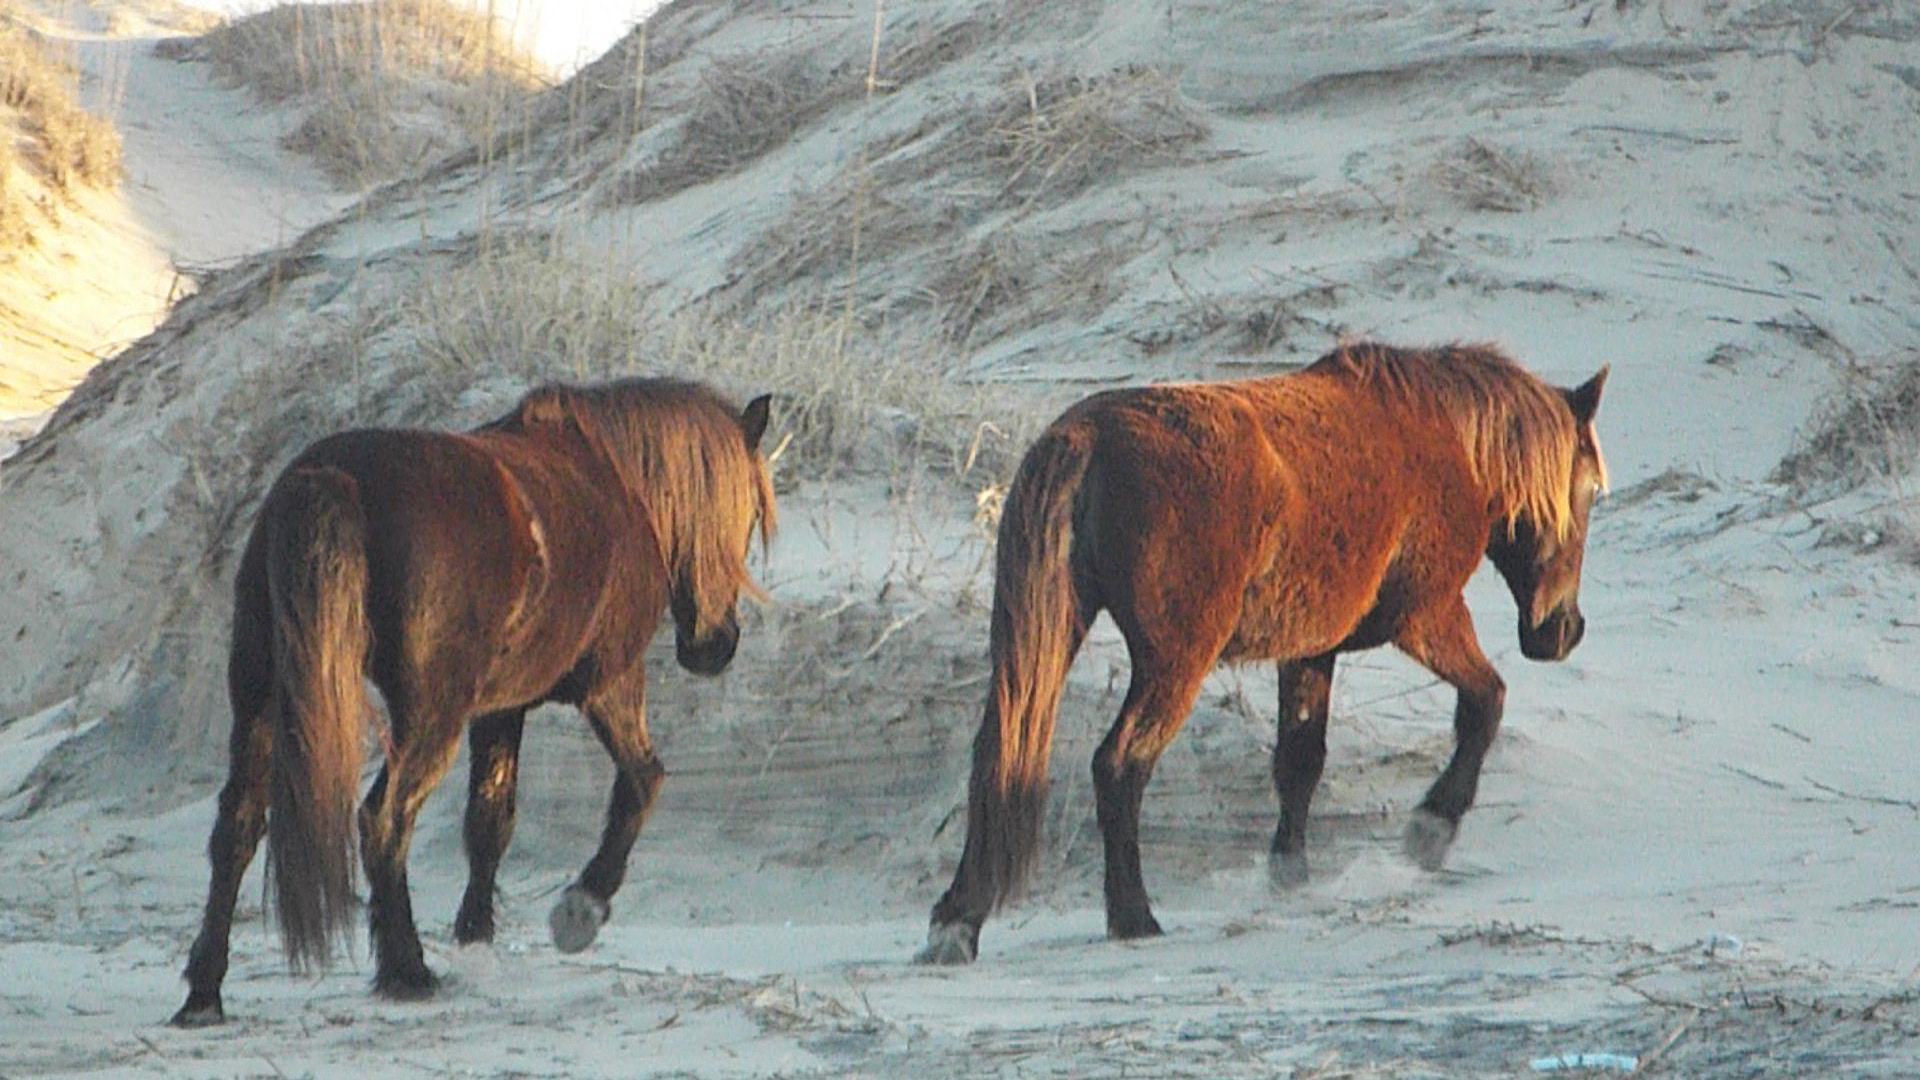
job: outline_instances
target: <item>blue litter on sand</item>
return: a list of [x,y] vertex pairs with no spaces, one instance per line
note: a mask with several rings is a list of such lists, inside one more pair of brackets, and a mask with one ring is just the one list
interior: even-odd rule
[[1572,1053],[1534,1059],[1531,1063],[1533,1070],[1541,1072],[1580,1069],[1608,1070],[1631,1073],[1639,1066],[1637,1056],[1609,1053]]

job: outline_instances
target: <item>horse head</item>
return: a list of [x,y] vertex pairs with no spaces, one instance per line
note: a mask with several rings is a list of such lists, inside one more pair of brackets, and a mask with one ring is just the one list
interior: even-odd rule
[[737,647],[739,632],[737,605],[742,588],[758,595],[745,566],[757,530],[764,544],[772,531],[774,510],[771,483],[759,445],[769,421],[770,398],[764,394],[750,402],[735,419],[744,454],[734,447],[711,448],[707,461],[715,471],[715,505],[702,508],[709,516],[710,528],[702,531],[702,543],[713,545],[713,551],[685,560],[673,581],[670,606],[676,629],[675,657],[682,668],[699,675],[716,675],[729,665]]
[[1519,635],[1522,652],[1530,660],[1555,661],[1564,659],[1581,641],[1586,623],[1577,603],[1591,507],[1607,488],[1607,474],[1593,421],[1608,373],[1605,367],[1577,389],[1560,391],[1571,414],[1575,436],[1566,483],[1564,510],[1557,522],[1543,522],[1523,514],[1494,525],[1486,553],[1508,585],[1519,610]]

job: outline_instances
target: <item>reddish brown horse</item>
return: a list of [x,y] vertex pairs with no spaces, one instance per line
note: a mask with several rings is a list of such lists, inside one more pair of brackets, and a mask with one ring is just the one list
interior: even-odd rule
[[472,764],[464,833],[471,874],[454,930],[460,943],[492,939],[494,877],[514,825],[518,753],[526,711],[548,700],[577,705],[618,767],[601,845],[550,919],[556,945],[569,952],[586,947],[605,920],[643,821],[665,775],[645,726],[643,652],[666,612],[672,612],[679,664],[701,675],[725,669],[736,649],[738,592],[754,589],[745,562],[756,527],[764,546],[774,527],[775,503],[759,444],[769,416],[765,396],[738,411],[704,386],[666,380],[632,380],[594,388],[547,387],[528,395],[511,414],[468,434],[367,429],[330,436],[303,451],[269,490],[239,565],[228,677],[233,717],[230,766],[210,844],[212,875],[206,911],[185,972],[191,992],[173,1022],[184,1027],[220,1022],[233,907],[241,880],[263,834],[285,952],[296,970],[329,963],[333,938],[350,934],[356,900],[352,849],[363,754],[364,676],[379,686],[388,712],[385,764],[358,812],[359,851],[370,886],[369,915],[379,993],[410,1000],[434,991],[412,917],[404,863],[417,810],[452,762],[468,722]]
[[1097,818],[1104,838],[1108,935],[1122,940],[1160,933],[1142,881],[1137,835],[1142,794],[1157,760],[1186,719],[1204,678],[1218,661],[1278,660],[1281,716],[1271,769],[1282,809],[1269,863],[1280,885],[1306,880],[1304,840],[1309,801],[1322,771],[1331,680],[1338,654],[1392,643],[1457,689],[1455,754],[1416,812],[1406,834],[1408,853],[1425,868],[1437,870],[1469,805],[1502,712],[1503,681],[1481,652],[1461,591],[1483,555],[1491,558],[1518,602],[1521,650],[1533,660],[1564,659],[1584,633],[1577,597],[1589,508],[1607,481],[1593,423],[1607,371],[1572,392],[1552,389],[1488,346],[1413,351],[1360,343],[1334,351],[1298,374],[1246,382],[1123,389],[1096,395],[1067,410],[1033,445],[1017,473],[1000,523],[990,640],[993,680],[974,748],[966,842],[954,882],[934,908],[924,962],[971,962],[986,915],[1021,889],[1037,854],[1055,717],[1067,670],[1095,615],[1109,611],[1127,643],[1133,676],[1118,718],[1093,758]]

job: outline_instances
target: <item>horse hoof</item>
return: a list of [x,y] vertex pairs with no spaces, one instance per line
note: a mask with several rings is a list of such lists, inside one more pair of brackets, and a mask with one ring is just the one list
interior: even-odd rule
[[1275,853],[1270,858],[1268,867],[1270,883],[1275,889],[1285,891],[1297,889],[1306,885],[1310,878],[1310,870],[1308,860],[1304,853],[1297,852],[1286,854]]
[[1406,855],[1422,869],[1429,872],[1438,871],[1443,865],[1449,848],[1457,833],[1457,824],[1425,809],[1415,810],[1406,830],[1404,839]]
[[190,998],[170,1020],[169,1024],[175,1028],[190,1029],[211,1027],[224,1024],[226,1020],[221,1003],[217,998],[211,1001],[198,1001]]
[[375,990],[378,995],[389,1000],[399,1002],[419,1002],[433,998],[439,987],[439,979],[429,970],[423,966],[414,970],[379,975],[376,979]]
[[1142,917],[1119,920],[1109,919],[1108,935],[1110,939],[1121,941],[1137,940],[1162,936],[1163,930],[1154,917],[1149,912]]
[[915,956],[914,963],[921,965],[954,966],[970,964],[977,958],[978,928],[961,923],[930,926],[927,945]]
[[457,944],[463,946],[492,943],[495,935],[495,929],[491,912],[482,914],[470,911],[463,907],[456,920],[454,937]]
[[558,950],[568,954],[577,953],[585,949],[594,941],[601,926],[609,919],[609,905],[576,885],[568,888],[550,913],[549,924],[552,940]]

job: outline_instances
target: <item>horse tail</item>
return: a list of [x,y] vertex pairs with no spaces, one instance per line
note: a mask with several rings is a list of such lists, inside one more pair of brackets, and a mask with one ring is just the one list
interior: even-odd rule
[[362,727],[367,704],[363,678],[370,638],[365,611],[367,588],[366,524],[354,479],[338,469],[307,467],[288,472],[265,507],[267,586],[271,605],[274,730],[268,823],[268,864],[284,951],[292,968],[328,967],[333,937],[350,938],[355,912],[354,813],[364,755]]
[[960,872],[974,879],[955,883],[958,893],[987,900],[994,909],[1022,895],[1039,853],[1056,716],[1068,671],[1084,632],[1084,600],[1075,589],[1071,560],[1076,502],[1092,452],[1084,432],[1066,429],[1047,432],[1026,454],[1008,493],[998,531],[995,586],[990,626],[991,682],[982,723],[976,737],[969,791],[968,834]]

